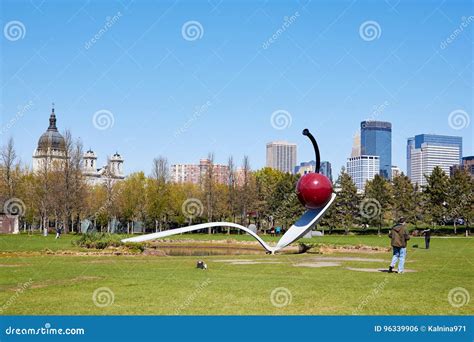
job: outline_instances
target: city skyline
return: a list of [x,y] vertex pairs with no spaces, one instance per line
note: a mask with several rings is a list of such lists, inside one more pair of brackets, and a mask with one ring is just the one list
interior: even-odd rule
[[[167,2],[146,6],[136,2],[128,5],[107,2],[93,8],[88,3],[79,1],[66,4],[39,4],[7,1],[1,18],[5,33],[1,38],[2,51],[1,140],[14,137],[19,157],[28,164],[37,139],[44,130],[44,116],[48,113],[51,101],[55,101],[61,131],[68,128],[100,157],[117,150],[127,159],[126,172],[150,172],[153,158],[159,155],[167,156],[171,163],[188,163],[214,152],[217,163],[225,163],[230,154],[238,164],[248,154],[253,170],[265,166],[265,142],[276,140],[289,140],[299,145],[298,162],[311,160],[314,153],[301,135],[302,128],[308,128],[315,134],[325,160],[331,161],[335,176],[345,164],[356,129],[362,120],[376,120],[392,122],[393,162],[406,173],[405,151],[407,138],[422,133],[462,136],[463,140],[463,155],[473,155],[472,114],[472,57],[464,52],[472,42],[472,28],[469,5],[463,3],[448,7],[441,2],[391,6],[386,3],[353,2],[345,1],[330,5],[314,3],[284,3],[272,6],[260,3],[186,4]],[[22,22],[24,35],[18,38],[6,35],[6,25],[15,21]],[[186,25],[195,22],[199,34],[196,39],[186,33]],[[366,36],[363,24],[374,23],[376,37]],[[446,40],[463,22],[467,25],[455,39]],[[397,24],[402,16],[405,22],[402,29]],[[282,32],[278,31],[284,23],[290,25]]]
[[[462,158],[472,156],[463,156],[461,152],[463,144],[462,137],[456,136],[429,134],[421,133],[407,139],[406,144],[406,168],[407,172],[401,171],[411,178],[410,169],[411,161],[411,150],[416,148],[420,149],[423,143],[427,142],[434,146],[441,143],[454,144],[460,146],[455,152],[460,165]],[[346,163],[345,167],[348,172],[352,176],[355,183],[359,189],[363,189],[367,180],[371,180],[375,174],[372,170],[373,166],[367,168],[361,164],[353,164],[356,160],[360,162],[359,157],[381,157],[375,154],[369,155],[361,153],[362,149],[359,144],[359,151],[360,155],[354,155],[354,150],[357,146],[357,143],[361,144],[361,140],[357,138],[352,146],[352,152]],[[305,167],[309,169],[304,172],[311,171],[311,166],[314,161],[310,159],[301,162],[296,158],[298,145],[285,141],[273,141],[266,144],[267,150],[267,163],[266,167],[272,167],[271,165],[268,165],[269,159],[269,146],[283,148],[284,147],[293,149],[294,156],[288,159],[283,161],[281,156],[275,161],[278,165],[283,163],[288,170],[285,172],[298,173],[298,168]],[[51,133],[58,134],[59,130],[56,126],[56,119],[54,107],[53,106],[49,120],[49,126],[45,133],[39,137],[38,147],[33,154],[31,166],[33,170],[37,169],[41,166],[34,164],[38,160],[36,156],[41,145],[45,135]],[[98,178],[98,174],[94,174],[105,168],[106,164],[101,168],[97,168],[97,157],[90,147],[84,154],[84,158],[86,173]],[[173,169],[176,167],[197,167],[199,170],[199,165],[193,164],[193,162],[188,161],[184,163],[178,163],[168,160],[170,167],[170,171],[172,174],[179,171]],[[440,165],[447,174],[449,174],[449,167],[457,165],[454,163],[446,163],[444,160]],[[322,173],[329,177],[332,168],[330,161],[323,161],[330,170]],[[418,175],[414,181],[424,185],[424,183]],[[215,166],[222,167],[226,167],[225,163],[215,162]],[[369,121],[362,121],[361,128],[371,122]],[[392,165],[391,168],[395,168],[400,169],[399,165]],[[116,156],[122,157],[116,151],[112,158]],[[127,174],[132,172],[124,172],[121,165],[121,173]],[[391,123],[387,122],[382,123],[391,127]],[[88,164],[89,159],[93,158],[93,163]],[[429,171],[425,174],[430,174],[432,167],[428,167]],[[237,160],[236,167],[238,170],[240,166]],[[207,158],[199,158],[201,162]],[[107,163],[109,162],[109,155],[107,155]],[[170,178],[180,178],[176,175]],[[192,171],[182,171],[180,172],[187,173]],[[436,159],[444,159],[442,156]],[[177,181],[182,182],[184,178]],[[349,163],[352,166],[350,171]],[[338,176],[340,170],[336,172]],[[293,162],[296,164],[292,167]],[[277,169],[281,168],[272,166]],[[332,181],[336,181],[337,177]]]

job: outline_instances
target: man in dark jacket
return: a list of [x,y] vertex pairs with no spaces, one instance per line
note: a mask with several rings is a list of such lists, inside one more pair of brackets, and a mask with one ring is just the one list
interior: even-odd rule
[[430,245],[431,231],[431,229],[429,228],[427,229],[422,231],[423,236],[424,234],[425,240],[425,249],[429,249]]
[[406,250],[407,242],[410,238],[410,237],[406,229],[405,219],[403,217],[399,219],[398,224],[393,227],[388,235],[391,239],[391,245],[393,249],[393,255],[391,264],[388,271],[392,272],[398,260],[398,273],[404,273],[404,265],[406,257]]

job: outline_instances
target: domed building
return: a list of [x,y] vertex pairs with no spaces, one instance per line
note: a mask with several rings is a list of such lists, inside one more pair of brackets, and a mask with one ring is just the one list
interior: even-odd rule
[[53,107],[49,120],[49,128],[41,136],[38,141],[38,144],[33,156],[33,171],[36,172],[43,170],[58,170],[62,168],[66,159],[66,146],[64,137],[59,132],[56,125],[56,116]]
[[[37,147],[33,155],[33,172],[61,170],[64,166],[65,161],[67,160],[66,145],[65,139],[59,132],[56,125],[57,121],[54,108],[52,110],[49,120],[49,127],[39,138]],[[123,168],[124,159],[117,152],[111,157],[107,159],[107,164],[101,168],[97,168],[97,156],[90,148],[83,156],[83,174],[87,182],[92,185],[101,184],[107,181],[115,181],[125,179]]]

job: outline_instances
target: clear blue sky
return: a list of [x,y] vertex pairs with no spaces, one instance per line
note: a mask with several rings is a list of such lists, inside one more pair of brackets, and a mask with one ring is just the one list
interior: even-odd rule
[[[159,1],[5,1],[1,2],[1,94],[2,140],[13,136],[22,161],[31,165],[31,156],[39,137],[47,127],[51,102],[55,101],[60,131],[68,128],[99,156],[99,164],[105,163],[107,154],[121,153],[126,161],[124,166],[127,173],[139,170],[150,171],[152,159],[160,154],[168,157],[170,163],[194,163],[211,151],[215,153],[216,161],[225,163],[230,154],[239,162],[247,154],[254,169],[265,165],[265,143],[274,140],[287,140],[298,144],[298,162],[313,159],[311,144],[300,133],[307,126],[318,139],[323,160],[331,161],[337,173],[351,152],[352,138],[362,120],[369,118],[390,121],[393,125],[393,164],[406,168],[405,154],[406,138],[422,132],[463,136],[464,155],[473,155],[473,123],[454,130],[447,120],[454,110],[464,110],[464,119],[473,120],[473,7],[470,1],[346,1]],[[291,114],[291,125],[281,131],[272,127],[270,119],[275,110],[285,110]],[[96,129],[92,118],[98,110],[107,110],[113,114],[114,124],[104,130]],[[196,21],[203,27],[197,40],[191,33],[183,38],[182,27],[189,21]],[[376,21],[374,37],[359,28],[367,21]],[[13,21],[20,21],[20,37],[7,30]],[[209,105],[193,117],[196,107],[205,106],[209,100]],[[20,115],[17,108],[32,104]],[[275,34],[276,39],[268,45],[268,39]],[[450,43],[445,41],[450,35],[455,36]],[[103,31],[108,19],[112,25]],[[90,43],[95,34],[100,39]],[[285,16],[290,24],[284,28]]]

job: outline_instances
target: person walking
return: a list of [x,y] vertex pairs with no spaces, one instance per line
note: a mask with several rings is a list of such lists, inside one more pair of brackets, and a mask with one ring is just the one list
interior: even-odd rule
[[59,224],[56,229],[56,235],[55,239],[59,239],[61,235],[61,231],[62,229],[61,224]]
[[423,236],[424,234],[425,240],[425,249],[429,249],[430,245],[431,231],[431,229],[429,228],[422,231]]
[[395,266],[398,260],[398,273],[404,273],[404,265],[406,257],[407,251],[406,252],[407,242],[410,238],[410,237],[407,231],[406,226],[405,218],[401,217],[396,225],[390,230],[389,236],[391,239],[391,244],[393,251],[393,255],[391,263],[388,272],[392,273]]

